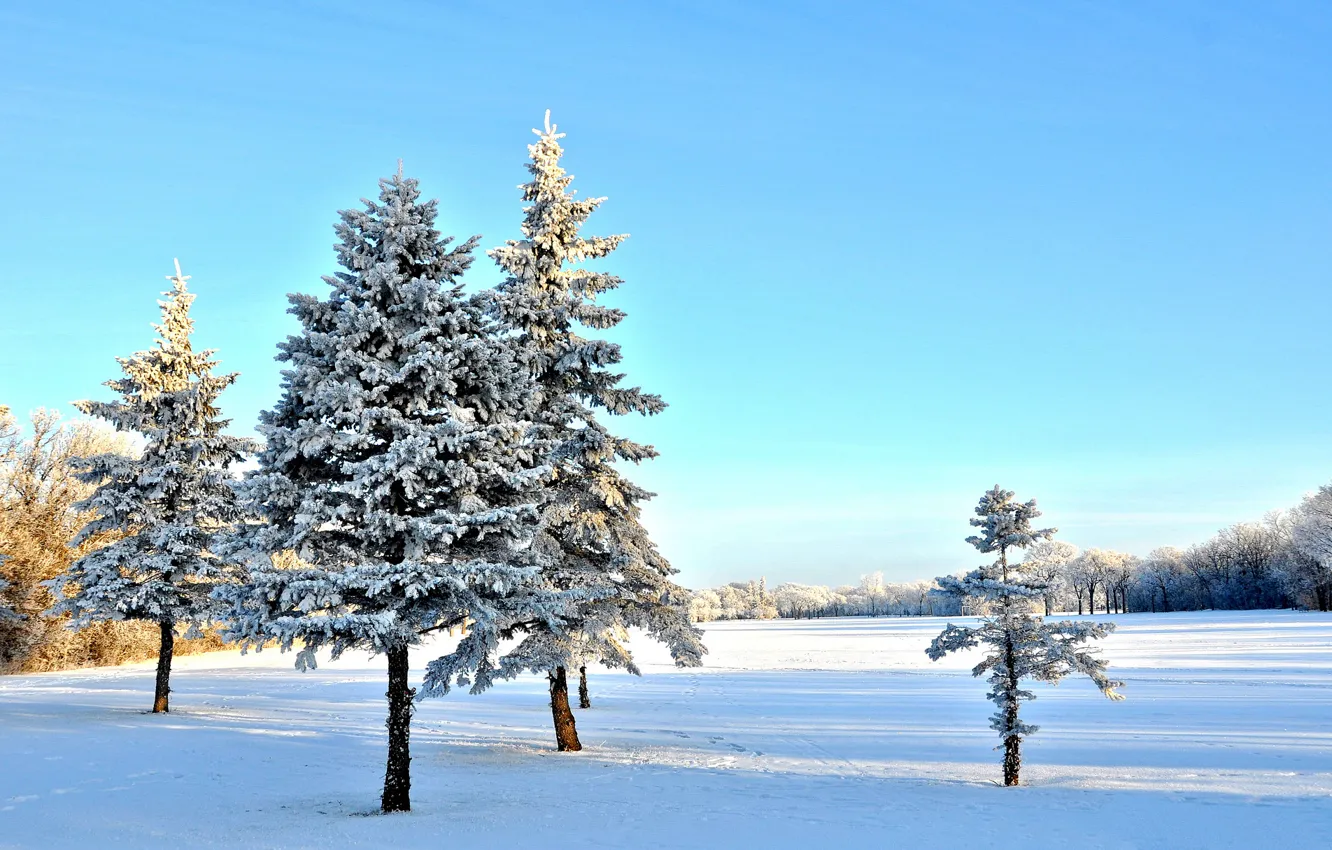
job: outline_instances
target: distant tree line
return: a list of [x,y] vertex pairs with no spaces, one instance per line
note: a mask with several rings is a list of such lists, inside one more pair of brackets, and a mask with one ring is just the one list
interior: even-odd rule
[[700,590],[693,593],[690,610],[691,618],[696,622],[726,620],[860,616],[931,616],[963,613],[959,603],[934,593],[938,586],[935,581],[917,581],[899,584],[885,582],[881,572],[861,577],[859,584],[831,588],[825,586],[785,583],[769,591],[765,579],[730,583],[717,588]]
[[1144,558],[1112,550],[1092,549],[1081,551],[1062,541],[1045,541],[1032,547],[1027,556],[1050,581],[1050,590],[1041,601],[1047,613],[1058,610],[1082,613],[1162,612],[1214,609],[1241,610],[1296,607],[1324,611],[1332,610],[1332,487],[1322,487],[1291,510],[1272,512],[1259,521],[1239,522],[1188,548],[1162,547],[1153,550]]
[[[1332,488],[1330,484],[1305,497],[1297,507],[1268,514],[1262,520],[1237,523],[1186,549],[1160,546],[1145,557],[1099,548],[1082,549],[1062,540],[1042,540],[1029,547],[1024,560],[1028,573],[1039,576],[1047,588],[1031,605],[1043,613],[1074,612],[1080,614],[1281,608],[1332,610]],[[881,572],[864,576],[858,584],[837,587],[784,583],[769,591],[765,580],[737,582],[693,592],[690,613],[695,622],[740,619],[806,618],[841,616],[929,616],[977,613],[975,603],[939,595],[936,581],[885,583]]]

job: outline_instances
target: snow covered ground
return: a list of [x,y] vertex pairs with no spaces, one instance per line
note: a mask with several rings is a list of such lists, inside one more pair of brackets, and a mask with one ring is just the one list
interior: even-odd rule
[[1002,789],[984,682],[968,676],[966,659],[930,663],[922,651],[943,619],[852,619],[709,624],[709,667],[677,672],[645,645],[646,675],[594,674],[594,709],[577,713],[584,753],[556,754],[541,680],[505,684],[478,698],[462,694],[422,704],[414,724],[413,807],[410,815],[374,816],[384,766],[384,662],[350,657],[312,673],[295,673],[291,656],[223,653],[177,660],[171,715],[150,716],[152,665],[0,679],[0,847],[528,847],[998,848],[1320,848],[1332,846],[1332,616],[1289,612],[1120,615],[1120,631],[1104,645],[1115,677],[1127,680],[1127,702],[1110,703],[1085,680],[1044,688],[1024,711],[1045,728],[1025,745],[1024,788]]

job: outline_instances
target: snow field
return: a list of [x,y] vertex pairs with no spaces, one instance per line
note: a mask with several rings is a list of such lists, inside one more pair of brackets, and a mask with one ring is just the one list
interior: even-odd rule
[[[638,646],[646,676],[593,672],[594,709],[577,712],[584,753],[556,754],[543,681],[531,676],[474,698],[464,693],[422,703],[413,724],[413,812],[376,815],[384,764],[384,660],[350,656],[304,675],[291,669],[292,655],[222,653],[176,660],[170,716],[145,715],[152,693],[152,665],[0,679],[0,847],[430,847],[466,843],[484,847],[539,843],[544,847],[845,847],[1322,848],[1332,833],[1332,616],[1292,612],[1203,613],[1111,616],[1121,627],[1104,645],[1113,677],[1126,680],[1127,702],[1111,703],[1083,678],[1039,691],[1023,718],[1044,727],[1024,745],[1024,788],[1002,789],[985,682],[968,676],[968,657],[930,663],[923,650],[945,621],[935,618],[707,623],[707,667],[677,671],[654,645]],[[431,652],[412,657],[417,681]]]

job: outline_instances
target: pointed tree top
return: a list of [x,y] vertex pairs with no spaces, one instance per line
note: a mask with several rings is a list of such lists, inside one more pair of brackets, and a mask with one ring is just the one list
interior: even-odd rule
[[178,258],[173,258],[175,267],[175,275],[169,275],[165,278],[171,281],[177,290],[184,290],[186,287],[186,282],[192,277],[183,275]]
[[545,110],[544,130],[534,128],[532,132],[540,136],[558,139],[564,137],[564,134],[557,133],[558,125],[551,124],[550,117],[550,109]]
[[397,177],[400,181],[403,176],[403,162],[402,158],[398,158],[397,173]]

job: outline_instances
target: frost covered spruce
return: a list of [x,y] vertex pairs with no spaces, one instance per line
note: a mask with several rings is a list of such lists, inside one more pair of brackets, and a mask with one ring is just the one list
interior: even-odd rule
[[1068,622],[1047,623],[1029,612],[1032,605],[1046,595],[1049,583],[1029,570],[1027,564],[1009,562],[1010,552],[1053,537],[1056,529],[1032,529],[1031,522],[1041,515],[1034,500],[1023,503],[1014,502],[1014,493],[996,486],[982,497],[969,523],[982,531],[966,540],[982,553],[999,555],[997,561],[960,577],[939,577],[940,592],[964,600],[982,603],[988,611],[976,627],[949,625],[929,646],[927,655],[936,661],[948,654],[985,644],[986,657],[973,668],[973,676],[989,673],[991,688],[988,697],[997,705],[990,726],[998,732],[1004,745],[1003,774],[1005,786],[1019,785],[1022,738],[1037,731],[1038,727],[1021,722],[1019,715],[1020,702],[1033,699],[1035,694],[1020,687],[1024,678],[1056,683],[1071,673],[1085,673],[1112,701],[1124,698],[1115,689],[1124,683],[1109,680],[1105,674],[1106,662],[1079,645],[1105,636],[1115,627],[1111,624]]
[[620,386],[623,376],[610,368],[621,360],[619,345],[579,335],[578,327],[602,330],[620,323],[625,313],[596,303],[596,296],[621,284],[617,276],[585,268],[583,262],[607,257],[626,236],[584,237],[579,229],[605,198],[577,199],[569,188],[572,179],[560,166],[562,138],[546,113],[545,125],[529,148],[531,181],[520,186],[525,203],[522,238],[488,252],[506,274],[494,300],[499,318],[516,331],[536,385],[531,414],[543,439],[550,441],[553,477],[542,493],[542,525],[536,548],[549,558],[545,573],[556,587],[581,596],[567,635],[540,627],[532,629],[506,664],[547,673],[558,750],[581,750],[568,697],[567,669],[580,667],[580,704],[590,705],[584,669],[589,662],[638,672],[625,641],[627,627],[638,627],[668,646],[678,666],[697,666],[706,650],[688,618],[689,594],[669,579],[675,573],[640,523],[641,504],[652,495],[620,475],[615,461],[639,462],[656,456],[655,449],[613,435],[598,419],[599,411],[609,414],[656,414],[666,406],[659,396]]
[[75,404],[82,413],[108,420],[117,430],[141,436],[143,452],[135,458],[112,452],[75,461],[80,480],[101,485],[76,509],[96,513],[73,540],[74,546],[109,531],[120,538],[76,560],[67,572],[49,582],[59,599],[48,614],[71,614],[71,628],[106,620],[138,620],[156,623],[161,631],[153,712],[169,711],[169,680],[176,629],[195,629],[217,619],[223,610],[210,594],[232,571],[210,548],[215,534],[239,518],[229,467],[252,449],[250,441],[222,433],[229,422],[219,417],[218,395],[238,378],[236,373],[214,375],[213,350],[193,351],[190,338],[194,326],[189,311],[193,298],[177,260],[172,289],[166,293],[156,347],[119,360],[125,376],[106,383],[122,397],[112,402],[85,401]]
[[297,669],[313,668],[319,651],[329,648],[334,658],[353,648],[387,655],[388,749],[382,808],[386,812],[410,809],[410,724],[415,690],[409,687],[408,649],[434,630],[467,626],[457,651],[433,664],[426,691],[447,690],[448,680],[484,689],[496,676],[498,643],[519,620],[539,619],[556,632],[557,596],[545,593],[541,573],[531,566],[530,537],[538,516],[533,491],[546,469],[522,415],[529,403],[530,379],[512,355],[512,342],[493,332],[480,298],[465,296],[458,278],[470,264],[475,238],[455,248],[435,228],[436,202],[419,202],[418,183],[399,175],[381,181],[378,201],[364,201],[365,209],[340,212],[336,253],[344,271],[324,279],[331,289],[326,298],[294,294],[289,301],[304,330],[281,345],[278,359],[287,362],[279,404],[260,418],[266,445],[243,487],[247,502],[260,520],[244,528],[233,548],[253,568],[247,584],[222,593],[233,603],[237,635],[252,647],[274,639],[284,651],[298,644]]

